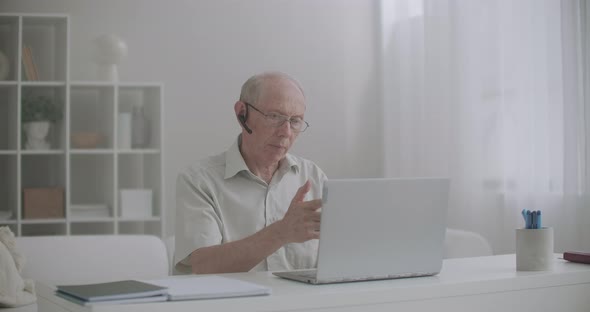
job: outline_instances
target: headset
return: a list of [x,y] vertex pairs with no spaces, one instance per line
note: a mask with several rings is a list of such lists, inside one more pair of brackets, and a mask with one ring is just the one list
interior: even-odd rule
[[247,126],[246,122],[246,118],[247,118],[245,114],[243,115],[238,115],[238,118],[241,124],[247,132],[247,133],[252,134],[252,130]]

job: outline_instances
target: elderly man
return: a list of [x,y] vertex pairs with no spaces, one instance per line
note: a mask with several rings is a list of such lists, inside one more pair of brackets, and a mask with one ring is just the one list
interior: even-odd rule
[[253,76],[243,84],[239,101],[234,104],[234,110],[242,131],[233,145],[223,153],[203,160],[191,166],[177,178],[177,191],[175,269],[177,273],[193,273],[197,274],[254,271],[268,270],[272,271],[311,268],[316,266],[317,246],[319,235],[321,197],[322,187],[326,177],[320,168],[311,161],[289,154],[289,150],[300,133],[306,130],[308,123],[303,119],[306,107],[304,92],[297,81],[284,73],[270,72]]

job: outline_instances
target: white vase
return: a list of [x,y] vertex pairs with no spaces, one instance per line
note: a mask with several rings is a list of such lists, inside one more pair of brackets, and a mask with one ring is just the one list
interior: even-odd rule
[[127,56],[128,50],[127,45],[123,39],[118,36],[113,34],[108,35],[103,35],[98,37],[94,40],[95,46],[94,52],[95,56],[94,56],[98,66],[98,75],[99,79],[109,81],[119,81],[118,66],[123,59]]
[[131,149],[131,144],[132,138],[131,140],[132,130],[132,117],[131,113],[119,113],[118,118],[118,148],[123,149]]
[[25,144],[25,149],[30,150],[46,150],[50,149],[50,144],[47,140],[47,136],[49,132],[51,124],[49,121],[37,121],[33,122],[28,122],[23,125],[23,127],[27,140]]
[[119,81],[118,70],[117,64],[108,64],[106,65],[99,65],[98,70],[98,76],[99,80],[117,82]]

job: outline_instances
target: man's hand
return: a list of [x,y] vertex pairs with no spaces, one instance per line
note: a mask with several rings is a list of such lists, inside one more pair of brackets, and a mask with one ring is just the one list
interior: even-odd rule
[[299,242],[304,242],[311,239],[318,239],[319,235],[321,215],[321,212],[317,211],[322,205],[321,199],[319,199],[308,201],[303,201],[305,195],[309,192],[311,185],[309,179],[304,185],[300,187],[293,198],[289,208],[284,217],[280,222],[280,231],[281,239],[286,243]]
[[299,188],[290,205],[283,219],[274,223],[247,237],[236,241],[200,248],[192,252],[190,259],[193,274],[203,274],[237,272],[245,272],[250,270],[271,254],[288,243],[301,242],[319,238],[320,220],[321,214],[318,210],[322,205],[321,200],[302,201],[311,188],[311,184],[308,180],[303,186]]

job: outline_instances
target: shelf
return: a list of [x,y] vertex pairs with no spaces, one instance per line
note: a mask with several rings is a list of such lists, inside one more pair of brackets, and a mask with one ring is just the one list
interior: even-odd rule
[[[18,182],[18,175],[17,171],[18,167],[17,163],[18,161],[16,155],[0,155],[0,172],[3,172],[0,175],[0,203],[2,203],[0,206],[2,211],[11,211],[12,213],[11,219],[17,219],[18,194],[17,188]],[[4,221],[0,221],[0,223]]]
[[114,207],[114,191],[113,186],[115,182],[114,171],[114,157],[111,155],[71,155],[70,162],[70,201],[73,205],[91,203],[102,204],[108,207]]
[[162,219],[160,217],[154,216],[155,217],[143,218],[119,218],[118,220],[121,222],[131,222],[129,223],[138,222],[158,222]]
[[[64,84],[67,79],[68,37],[68,19],[58,16],[24,16],[22,20],[22,47],[29,47],[38,73],[38,78],[39,82],[25,82],[30,83],[50,84],[57,83]],[[21,77],[25,80],[34,80],[27,78],[25,70],[25,66],[22,66]]]
[[69,154],[78,155],[91,155],[95,154],[96,155],[111,154],[115,153],[113,149],[71,149]]
[[159,154],[160,152],[160,150],[156,149],[120,149],[116,151],[119,154],[129,154],[131,155],[136,154],[140,155],[141,154]]
[[[160,236],[164,233],[164,208],[165,188],[162,175],[163,157],[162,143],[163,85],[157,82],[72,81],[69,76],[69,16],[61,14],[0,14],[0,51],[9,60],[9,73],[0,73],[0,213],[0,217],[11,219],[0,220],[0,225],[7,226],[18,236],[57,235],[150,234]],[[27,127],[22,121],[24,99],[41,96],[47,97],[63,111],[63,118],[51,124],[46,140],[50,147],[42,150],[32,148],[42,144],[30,144]],[[149,204],[147,194],[151,194],[151,214],[145,209],[143,214],[133,214],[134,209],[147,208]],[[126,142],[135,144],[118,144],[137,133],[147,134]],[[122,214],[121,193],[125,194],[126,212]],[[123,124],[133,111],[137,112],[131,123]],[[146,189],[152,192],[121,192],[130,189]],[[136,132],[139,127],[148,128],[147,132]],[[135,193],[143,202],[133,202]],[[108,213],[98,206],[108,206]],[[129,218],[136,215],[149,217]],[[141,144],[141,138],[149,138]]]
[[114,218],[113,217],[109,217],[99,218],[100,217],[92,218],[86,218],[72,217],[69,219],[71,223],[103,223],[108,222],[112,223],[114,220]]
[[57,219],[25,219],[21,220],[21,222],[23,225],[30,224],[28,225],[35,224],[64,224],[66,223],[66,219],[64,218],[61,218]]
[[155,82],[124,82],[102,81],[70,81],[70,85],[73,87],[83,86],[92,87],[103,87],[107,86],[112,87],[122,87],[143,88],[150,87],[161,88],[163,84]]
[[115,234],[115,225],[111,222],[104,222],[100,221],[90,222],[81,222],[75,221],[71,223],[71,235],[94,235]]
[[106,81],[71,81],[70,83],[71,87],[113,87],[117,84],[116,82]]
[[19,16],[10,16],[2,15],[0,18],[0,50],[4,56],[8,59],[9,66],[7,75],[4,77],[0,77],[0,83],[5,84],[11,84],[16,83],[18,76],[19,36]]
[[67,227],[65,221],[61,222],[50,223],[44,222],[32,223],[26,222],[23,219],[22,223],[21,236],[39,236],[44,235],[42,236],[53,235],[67,235]]
[[61,187],[65,188],[66,183],[65,170],[66,162],[65,155],[23,155],[21,159],[21,184],[22,188],[51,187]]
[[[162,109],[161,105],[162,99],[162,88],[159,86],[146,85],[144,86],[133,86],[129,85],[123,86],[119,86],[118,93],[118,100],[117,111],[119,114],[124,113],[132,113],[135,108],[141,108],[142,112],[147,124],[146,134],[147,136],[147,144],[141,147],[144,149],[160,149],[161,145],[161,123]],[[123,147],[120,143],[117,147]],[[131,146],[136,147],[133,144]]]
[[98,148],[103,149],[113,148],[114,142],[114,117],[115,89],[111,86],[71,86],[70,91],[70,143],[73,148],[92,149]]
[[17,124],[18,117],[18,111],[17,98],[18,90],[16,86],[4,85],[0,85],[0,150],[17,150],[18,122]]
[[118,150],[110,149],[70,149],[70,154],[110,154],[115,153],[125,155],[156,155],[162,152],[158,149],[116,149]]
[[[122,155],[118,155],[117,159],[119,168],[118,183],[119,189],[135,189],[146,188],[156,190],[161,190],[161,173],[160,168],[158,165],[161,161],[161,157],[158,155],[146,154],[124,154]],[[154,197],[159,198],[159,193],[155,192]]]
[[[66,105],[66,86],[34,86],[30,85],[28,86],[22,86],[21,95],[22,99],[42,97],[47,97],[63,112],[63,116],[61,120],[51,123],[46,141],[50,144],[51,150],[56,150],[65,149],[65,139],[67,122],[65,116],[67,116]],[[24,132],[21,138],[21,146],[26,150],[27,142],[27,138]]]
[[119,82],[117,85],[121,87],[140,88],[154,88],[158,89],[162,87],[162,83],[152,82]]
[[23,155],[56,155],[65,154],[65,151],[63,150],[22,150],[19,152]]
[[67,82],[63,81],[24,81],[20,83],[22,84],[20,85],[31,87],[65,87]]

